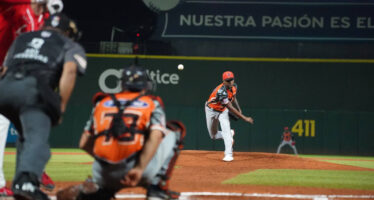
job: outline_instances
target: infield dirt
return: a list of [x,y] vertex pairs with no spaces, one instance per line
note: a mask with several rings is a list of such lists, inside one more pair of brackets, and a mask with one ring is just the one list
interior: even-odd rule
[[[303,158],[293,155],[251,152],[235,152],[234,155],[235,160],[231,162],[222,162],[223,155],[223,151],[207,151],[183,150],[178,160],[172,176],[170,189],[182,192],[223,192],[250,193],[295,194],[312,194],[335,195],[374,195],[374,190],[337,189],[302,187],[276,186],[244,185],[220,184],[225,180],[235,177],[239,174],[246,173],[259,169],[310,169],[333,170],[343,170],[374,171],[373,169],[357,167],[347,165],[335,164],[317,160],[312,158]],[[145,190],[139,187],[120,190],[122,194],[145,194]],[[76,184],[78,182],[56,182],[56,189],[52,192],[48,192],[52,197],[58,190],[69,185]],[[197,196],[189,199],[250,199],[239,197],[207,197],[209,196],[199,197]],[[260,198],[249,198],[252,199],[262,199]],[[288,198],[279,198],[283,200]]]

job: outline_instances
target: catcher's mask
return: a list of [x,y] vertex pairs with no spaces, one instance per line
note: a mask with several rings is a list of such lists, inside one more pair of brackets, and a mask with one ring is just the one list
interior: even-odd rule
[[63,32],[66,32],[68,37],[75,41],[78,41],[80,38],[82,34],[78,29],[78,28],[75,22],[64,14],[62,13],[58,13],[50,16],[45,22],[44,27],[50,27],[59,29]]
[[124,68],[121,81],[122,81],[122,89],[124,89],[136,92],[143,90],[143,89],[150,90],[153,86],[152,82],[146,71],[143,67],[132,65],[132,66]]

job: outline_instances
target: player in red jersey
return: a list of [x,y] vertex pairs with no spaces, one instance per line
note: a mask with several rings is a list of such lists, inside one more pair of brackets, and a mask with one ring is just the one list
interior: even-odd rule
[[11,44],[17,36],[22,33],[39,30],[44,24],[44,19],[48,18],[49,15],[46,8],[46,0],[0,0],[0,58],[0,63],[2,64],[4,60],[7,51]]

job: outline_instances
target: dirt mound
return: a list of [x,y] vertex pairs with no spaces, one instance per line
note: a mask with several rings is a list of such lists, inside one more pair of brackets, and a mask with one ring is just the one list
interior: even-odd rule
[[222,181],[232,178],[242,173],[247,173],[259,169],[310,169],[333,170],[372,170],[369,169],[345,165],[335,164],[316,160],[309,158],[303,158],[292,155],[267,153],[253,152],[234,152],[234,162],[222,162],[223,155],[223,151],[206,151],[184,150],[177,163],[177,167],[174,172],[174,175],[171,182],[172,187],[180,191],[190,191],[229,192],[237,192],[246,193],[250,192],[265,193],[278,193],[283,194],[287,193],[310,194],[374,194],[374,191],[364,191],[340,189],[309,188],[303,187],[262,186],[246,185],[235,185],[221,184]]
[[[222,162],[223,155],[223,151],[206,151],[184,150],[181,154],[176,166],[171,182],[171,189],[183,192],[224,192],[247,193],[299,194],[321,194],[330,195],[334,194],[361,195],[374,195],[374,191],[317,188],[299,187],[247,185],[239,185],[221,184],[222,181],[232,178],[242,173],[247,173],[259,169],[310,169],[333,170],[372,170],[370,169],[330,163],[310,158],[303,158],[292,155],[254,152],[234,152],[234,162]],[[120,193],[145,194],[145,190],[139,187],[138,188],[124,189]],[[55,191],[74,183],[59,182]],[[209,199],[208,197],[203,199]],[[212,199],[216,199],[214,196]]]

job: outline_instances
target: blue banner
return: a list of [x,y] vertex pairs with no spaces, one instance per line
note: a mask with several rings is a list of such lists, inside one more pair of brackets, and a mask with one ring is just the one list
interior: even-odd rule
[[12,124],[14,123],[10,123],[10,125],[8,131],[7,142],[5,143],[15,143],[17,139],[18,135],[18,133],[14,125]]
[[239,39],[275,39],[298,40],[360,40],[365,41],[374,40],[374,1],[336,1],[332,2],[318,1],[303,2],[301,1],[293,2],[279,1],[281,2],[265,1],[221,1],[203,0],[199,1],[187,0],[168,12],[161,13],[159,20],[159,26],[162,38],[206,38]]

